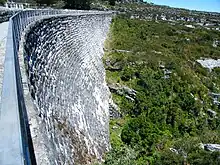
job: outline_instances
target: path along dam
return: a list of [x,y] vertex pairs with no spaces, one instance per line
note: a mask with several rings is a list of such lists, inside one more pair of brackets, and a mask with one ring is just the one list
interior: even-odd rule
[[28,10],[19,12],[11,17],[8,23],[8,29],[5,50],[5,56],[4,68],[1,100],[0,119],[0,165],[22,165],[26,164],[53,165],[84,164],[89,164],[95,159],[101,160],[105,152],[109,150],[110,146],[109,141],[109,109],[110,93],[105,81],[105,70],[102,63],[103,49],[104,42],[106,38],[113,13],[109,12],[87,11],[49,10]]

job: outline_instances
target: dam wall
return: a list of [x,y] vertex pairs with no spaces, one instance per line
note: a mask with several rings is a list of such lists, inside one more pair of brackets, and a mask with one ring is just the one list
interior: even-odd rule
[[59,16],[47,18],[39,21],[33,25],[25,36],[24,53],[24,57],[27,70],[27,74],[29,79],[29,88],[36,107],[36,110],[40,120],[44,136],[44,143],[47,147],[47,154],[52,164],[71,164],[75,163],[84,164],[91,162],[95,158],[102,159],[103,154],[109,149],[109,108],[108,103],[110,94],[105,82],[105,70],[102,63],[103,46],[109,27],[111,19],[111,15],[107,14],[88,14],[90,15],[66,16]]
[[[109,105],[110,93],[105,81],[105,71],[102,63],[103,49],[104,42],[111,22],[112,13],[89,11],[44,10],[35,10],[31,11],[23,11],[10,18],[6,50],[6,55],[0,118],[0,135],[1,133],[0,152],[1,164],[36,164],[83,164],[89,164],[96,159],[101,160],[105,152],[109,150],[110,146],[109,141]],[[27,96],[31,97],[27,104]],[[36,119],[35,123],[31,121],[34,117]],[[40,141],[34,140],[41,136]],[[30,90],[24,91],[25,86]],[[20,71],[23,66],[25,71]],[[23,61],[19,57],[21,54]],[[38,133],[33,135],[33,131]],[[12,155],[10,159],[7,155]]]

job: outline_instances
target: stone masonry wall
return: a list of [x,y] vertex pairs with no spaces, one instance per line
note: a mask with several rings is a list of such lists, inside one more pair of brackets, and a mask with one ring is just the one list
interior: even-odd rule
[[106,85],[105,78],[105,71],[102,63],[103,45],[108,31],[111,18],[111,14],[88,14],[90,15],[66,16],[58,16],[44,19],[35,23],[25,35],[24,54],[27,75],[29,79],[29,88],[39,119],[40,131],[44,138],[43,143],[47,149],[47,154],[50,164],[87,164],[91,162],[96,158],[101,160],[104,153],[109,150],[110,145],[109,142],[109,103],[110,93]]

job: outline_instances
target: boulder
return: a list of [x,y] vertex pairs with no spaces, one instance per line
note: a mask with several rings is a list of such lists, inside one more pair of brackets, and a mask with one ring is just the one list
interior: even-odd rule
[[210,109],[207,110],[208,114],[212,117],[215,117],[217,114],[218,113]]
[[219,151],[220,153],[220,144],[203,144],[205,150],[214,152],[215,151]]
[[108,84],[108,86],[111,92],[114,93],[118,94],[119,95],[124,96],[130,100],[134,101],[135,100],[137,91],[134,91],[136,90],[130,88],[126,86],[122,86],[119,84]]
[[122,116],[119,111],[120,110],[118,106],[116,106],[118,105],[114,103],[112,99],[110,99],[109,102],[109,115],[111,119],[115,119],[123,117]]

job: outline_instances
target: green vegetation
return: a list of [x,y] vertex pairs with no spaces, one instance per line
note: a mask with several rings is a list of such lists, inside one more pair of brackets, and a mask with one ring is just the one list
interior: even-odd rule
[[75,1],[71,0],[65,0],[65,5],[66,3],[65,8],[76,9],[82,9],[80,10],[85,9],[90,9],[90,6],[91,0],[73,0]]
[[0,5],[4,5],[6,1],[7,0],[0,0]]
[[35,0],[38,5],[44,5],[58,7],[56,6],[72,9],[90,9],[90,6],[91,0]]
[[50,5],[54,4],[56,1],[57,0],[35,0],[37,4],[42,5],[44,4],[49,6]]
[[[115,0],[34,0],[37,4],[41,6],[42,5],[51,6],[57,8],[57,7],[60,8],[77,9],[82,10],[87,10],[91,8],[91,3],[95,3],[94,4],[100,3],[104,5],[105,4],[109,6],[110,4],[110,6],[114,6],[115,4]],[[5,1],[4,0],[0,0],[0,5],[1,3],[1,1]]]
[[[113,19],[111,30],[106,46],[107,51],[103,59],[106,69],[106,80],[109,85],[119,84],[134,89],[137,93],[133,101],[124,96],[114,92],[112,94],[114,102],[119,106],[121,115],[124,117],[117,119],[112,119],[110,123],[111,141],[112,149],[106,156],[104,164],[109,165],[138,165],[155,164],[159,165],[178,164],[213,164],[211,165],[219,164],[220,152],[208,152],[201,148],[201,143],[213,143],[220,144],[220,130],[219,109],[217,105],[213,104],[213,100],[209,94],[211,92],[220,93],[220,69],[217,68],[210,72],[195,61],[201,57],[219,58],[220,52],[220,47],[214,48],[212,46],[213,39],[220,38],[220,32],[198,28],[188,28],[177,22],[175,26],[163,21],[158,22],[152,21],[146,21],[135,19],[131,19],[124,15],[120,15]],[[218,113],[214,116],[208,113],[209,108]],[[177,152],[171,151],[170,148],[174,148]]]

